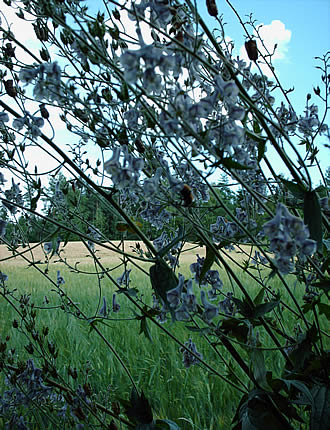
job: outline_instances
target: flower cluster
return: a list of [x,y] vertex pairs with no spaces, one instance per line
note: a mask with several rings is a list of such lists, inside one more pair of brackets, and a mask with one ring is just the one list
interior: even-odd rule
[[30,68],[25,68],[20,71],[19,76],[20,81],[28,84],[35,81],[35,85],[33,90],[33,94],[35,99],[41,101],[45,99],[51,102],[54,101],[59,101],[62,99],[61,80],[61,69],[56,61],[52,63],[44,63],[39,66],[35,66]]
[[[127,188],[134,188],[138,183],[139,178],[144,165],[144,160],[138,157],[134,157],[133,154],[129,153],[127,145],[122,148],[117,147],[113,149],[113,153],[111,158],[105,163],[104,167],[107,173],[110,173],[112,181],[115,186],[120,189]],[[121,165],[121,161],[120,163],[121,152],[123,156],[123,160]]]
[[186,342],[184,344],[194,355],[189,352],[184,348],[181,348],[180,351],[183,355],[183,363],[185,368],[189,368],[193,365],[198,364],[200,360],[196,357],[198,357],[201,359],[203,358],[202,354],[198,352],[195,344],[192,340],[191,338]]
[[316,250],[316,242],[309,238],[309,232],[308,227],[304,224],[303,220],[290,214],[288,210],[283,204],[279,203],[277,208],[275,217],[263,225],[263,232],[270,240],[270,251],[275,253],[275,263],[279,271],[284,274],[287,274],[294,270],[294,257],[298,254],[303,260],[307,256],[311,256]]
[[[10,201],[17,204],[22,205],[24,204],[24,200],[21,191],[19,187],[19,184],[16,184],[12,178],[12,185],[10,189],[4,191],[5,198]],[[18,210],[16,206],[6,202],[3,202],[3,205],[9,210],[11,214],[16,214]]]
[[41,117],[37,117],[32,115],[27,112],[26,113],[26,114],[22,117],[14,119],[12,125],[15,130],[20,131],[24,128],[24,125],[28,130],[31,137],[36,138],[40,136],[41,136],[42,132],[41,132],[40,128],[42,128],[44,124],[44,119]]

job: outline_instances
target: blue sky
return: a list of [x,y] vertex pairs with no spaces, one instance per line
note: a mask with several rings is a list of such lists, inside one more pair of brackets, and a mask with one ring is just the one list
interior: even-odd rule
[[[287,50],[284,58],[274,62],[276,69],[284,86],[289,88],[294,84],[295,90],[290,96],[295,106],[299,105],[303,110],[306,94],[313,91],[313,87],[321,83],[319,71],[314,67],[319,64],[313,57],[321,56],[330,50],[330,0],[322,0],[233,0],[232,4],[243,18],[252,13],[257,22],[266,25],[270,25],[272,21],[277,20],[281,21],[287,30],[291,31],[291,38],[286,45]],[[224,19],[227,24],[227,35],[233,39],[238,47],[244,43],[244,33],[234,14],[225,0],[216,0],[219,12],[224,15]],[[199,0],[197,2],[200,9],[200,13],[210,26],[215,25],[215,20],[207,15],[205,1]]]
[[[274,43],[278,41],[278,49],[279,57],[274,63],[281,82],[285,88],[295,87],[295,91],[289,95],[298,114],[303,113],[307,92],[313,95],[312,101],[319,105],[320,112],[324,112],[318,99],[313,93],[313,86],[321,85],[320,72],[315,68],[318,64],[314,57],[321,56],[330,49],[330,0],[233,0],[233,4],[243,19],[252,12],[257,22],[264,25],[264,29],[268,30],[265,35]],[[244,33],[235,15],[225,0],[216,0],[220,15],[224,14],[224,20],[227,24],[225,29],[227,36],[234,40],[238,54],[245,41]],[[7,18],[16,22],[14,32],[19,39],[23,40],[29,38],[29,47],[32,40],[28,36],[31,32],[30,25],[26,22],[19,20],[13,15]],[[318,140],[320,150],[320,157],[323,170],[329,165],[329,155],[323,144],[328,142],[325,136]],[[217,26],[217,22],[206,13],[206,0],[196,0],[200,13],[207,22],[210,28]],[[91,7],[93,14],[102,1],[87,0],[86,4]],[[60,121],[55,121],[54,125],[60,137],[65,127]],[[315,173],[314,183],[318,184],[320,177]]]
[[[266,35],[271,41],[269,46],[273,46],[273,42],[278,42],[279,58],[273,62],[280,81],[284,88],[288,89],[294,87],[294,92],[290,93],[289,97],[297,114],[303,114],[307,93],[312,93],[311,101],[319,106],[319,116],[323,115],[324,107],[320,99],[314,95],[313,88],[319,85],[324,95],[324,89],[321,79],[321,71],[314,67],[322,64],[315,59],[316,55],[321,57],[330,50],[330,0],[232,0],[232,4],[240,15],[243,21],[248,21],[248,16],[251,12],[258,24],[263,24],[266,29]],[[225,0],[216,0],[219,12],[224,18],[226,35],[234,40],[237,54],[241,54],[243,45],[245,41],[245,34],[234,13]],[[329,143],[326,137],[322,136],[317,141],[321,166],[325,170],[330,164],[329,151],[325,148],[324,143]],[[197,0],[199,11],[203,18],[211,28],[217,25],[216,20],[208,15],[205,0]],[[315,185],[319,183],[320,177],[316,169],[312,169],[312,178]]]

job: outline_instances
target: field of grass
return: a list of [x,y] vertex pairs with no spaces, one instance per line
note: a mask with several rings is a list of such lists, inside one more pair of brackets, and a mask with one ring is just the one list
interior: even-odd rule
[[[152,323],[148,323],[152,339],[151,343],[143,334],[139,334],[140,322],[134,319],[133,306],[124,295],[119,295],[120,312],[111,314],[106,326],[102,324],[98,325],[104,335],[119,354],[130,372],[138,388],[143,390],[152,405],[155,417],[172,419],[183,429],[202,430],[230,429],[232,419],[241,395],[238,391],[201,366],[194,366],[184,369],[179,345]],[[118,397],[127,399],[132,388],[128,377],[113,354],[100,338],[90,328],[88,323],[60,309],[61,300],[56,289],[33,267],[27,268],[25,263],[17,259],[13,261],[2,261],[0,270],[9,276],[7,284],[10,289],[17,289],[16,295],[29,294],[37,310],[37,329],[41,331],[43,326],[49,327],[49,339],[55,343],[58,350],[57,367],[64,379],[76,385],[83,380],[86,367],[90,368],[88,379],[98,401],[106,405]],[[108,279],[101,279],[87,272],[95,272],[95,267],[80,244],[69,244],[66,250],[68,264],[80,259],[79,269],[84,273],[74,273],[62,263],[50,263],[48,276],[56,282],[56,274],[59,269],[65,281],[63,289],[85,314],[92,318],[96,313],[101,299],[105,296],[109,303],[116,288]],[[185,322],[173,323],[169,321],[163,326],[183,343],[191,337],[208,363],[222,375],[228,375],[228,370],[202,335],[187,331]],[[17,317],[11,306],[1,297],[0,306],[0,339],[10,335],[9,347],[14,347],[21,361],[30,356],[24,347],[29,343],[24,334],[12,327],[12,322]],[[130,287],[138,290],[138,300],[152,305],[152,292],[149,278],[132,268]],[[268,352],[265,356],[267,369],[278,375],[283,364],[282,357],[278,352]],[[242,272],[236,273],[253,298],[258,292],[260,287]],[[114,268],[120,260],[109,251],[98,252],[105,267]],[[187,252],[179,272],[188,276],[190,263],[195,261],[196,250]],[[283,310],[283,319],[291,335],[297,320],[288,310]],[[272,289],[280,291],[285,302],[291,303],[289,297],[275,277],[271,284]],[[301,285],[292,286],[292,291],[300,304],[304,289]],[[69,366],[78,370],[77,382],[70,379],[67,372]],[[224,274],[224,292],[232,291],[232,286]],[[229,363],[234,363],[221,345],[218,350]],[[262,346],[269,347],[275,346],[261,333]],[[110,273],[115,279],[123,273],[121,266]],[[36,248],[34,259],[45,261],[42,252]],[[246,381],[241,371],[234,369],[239,380]],[[5,247],[1,246],[0,260],[7,256]],[[247,351],[236,345],[243,357],[247,358]],[[3,390],[3,377],[0,372],[0,395]],[[43,264],[38,266],[43,272],[47,265]],[[236,297],[242,297],[236,287],[235,291]],[[45,305],[45,295],[49,302]],[[200,248],[197,253],[204,254]],[[51,261],[57,261],[54,255]],[[38,356],[34,360],[38,365]]]

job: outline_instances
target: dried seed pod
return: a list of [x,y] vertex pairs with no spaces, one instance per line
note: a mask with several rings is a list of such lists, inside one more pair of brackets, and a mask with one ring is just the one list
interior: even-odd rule
[[247,52],[248,56],[251,61],[256,61],[258,57],[258,53],[256,41],[251,39],[249,41],[245,42],[245,48]]
[[48,30],[47,26],[43,24],[40,20],[37,20],[36,24],[33,24],[34,30],[37,37],[40,41],[47,41],[48,39],[49,30]]
[[39,105],[40,111],[42,118],[47,119],[49,118],[49,113],[47,109],[46,108],[44,103],[43,103]]
[[140,154],[143,154],[145,152],[145,148],[141,140],[137,138],[135,141],[135,145],[137,150]]
[[8,81],[3,81],[4,83],[5,89],[7,94],[12,97],[16,97],[17,95],[17,91],[15,87],[14,88],[14,84],[13,80],[6,80]]
[[218,15],[218,11],[217,6],[215,0],[206,0],[206,4],[208,11],[209,15],[215,17]]
[[6,44],[5,48],[3,48],[5,55],[9,58],[15,57],[15,49],[16,49],[15,47],[13,48],[11,43],[6,43]]

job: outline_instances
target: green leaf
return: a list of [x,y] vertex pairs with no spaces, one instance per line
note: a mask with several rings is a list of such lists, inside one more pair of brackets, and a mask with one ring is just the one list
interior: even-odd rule
[[162,257],[168,253],[175,245],[183,239],[185,235],[184,232],[184,228],[182,224],[180,224],[178,234],[172,241],[158,252],[158,254],[161,258]]
[[322,303],[317,303],[318,308],[320,316],[321,315],[325,315],[328,321],[330,320],[330,306],[328,304]]
[[199,282],[199,284],[200,286],[207,272],[212,266],[215,260],[215,254],[212,248],[208,246],[206,246],[206,257],[203,264],[200,275]]
[[133,388],[131,393],[129,406],[126,410],[126,415],[131,419],[138,422],[140,424],[151,424],[153,420],[153,416],[151,407],[148,400],[142,391],[140,396],[134,388]]
[[318,288],[324,291],[327,296],[328,297],[330,289],[330,279],[328,278],[323,279],[325,280],[321,280],[311,284],[313,287]]
[[180,430],[180,428],[177,424],[170,420],[164,419],[160,420],[157,420],[155,421],[154,430]]
[[244,165],[240,163],[233,160],[232,157],[224,157],[213,165],[216,166],[216,167],[221,165],[229,169],[229,170],[233,169],[240,170],[248,170],[252,169],[252,167]]
[[146,316],[141,317],[140,330],[139,334],[143,333],[147,339],[151,342],[153,342],[150,330],[147,323],[147,319]]
[[178,285],[178,280],[174,273],[163,261],[158,261],[155,265],[151,266],[149,270],[150,272],[150,276],[152,287],[156,294],[158,298],[160,298],[165,304],[169,305],[166,294],[168,291],[174,288]]
[[318,193],[322,196],[327,196],[328,188],[323,185],[321,185],[317,187],[314,191]]
[[290,181],[280,177],[280,179],[285,186],[296,198],[300,199],[304,199],[305,194],[307,191],[303,185],[295,183],[296,182]]
[[208,334],[213,331],[212,330],[210,327],[205,327],[201,328],[193,326],[185,326],[187,330],[194,332],[196,332],[202,334]]
[[253,123],[253,129],[254,133],[258,134],[262,133],[260,132],[262,131],[258,121],[254,120]]
[[308,226],[310,234],[310,238],[317,242],[317,247],[318,251],[322,252],[322,216],[321,209],[318,197],[315,191],[309,191],[305,192],[304,203],[304,223]]
[[31,199],[31,204],[30,209],[34,211],[37,207],[37,204],[40,198],[41,194],[41,189],[38,189],[37,194],[36,196]]
[[280,302],[280,299],[278,295],[276,300],[272,300],[266,303],[256,306],[253,312],[253,317],[256,318],[264,316],[267,313],[271,311],[276,307],[277,307]]
[[265,290],[263,287],[262,289],[260,289],[259,293],[258,293],[253,301],[255,305],[259,305],[262,301],[264,296]]
[[314,385],[311,390],[314,402],[314,408],[312,408],[311,417],[310,430],[328,430],[330,421],[330,401],[329,388],[324,385]]
[[265,153],[266,149],[266,140],[263,140],[258,143],[258,151],[257,160],[259,163],[262,159]]
[[286,385],[290,388],[291,385],[295,387],[297,389],[304,395],[301,399],[300,397],[301,403],[301,404],[305,404],[310,405],[313,409],[314,407],[314,400],[312,395],[309,389],[303,382],[296,380],[290,380],[282,379]]
[[239,312],[245,317],[247,318],[251,318],[253,314],[253,310],[249,304],[244,300],[243,301],[239,299],[235,298],[232,298],[237,307]]
[[268,386],[266,378],[266,370],[264,358],[263,353],[263,351],[259,349],[253,348],[251,352],[251,360],[253,372],[254,376],[256,380],[260,385],[262,387],[266,389]]

